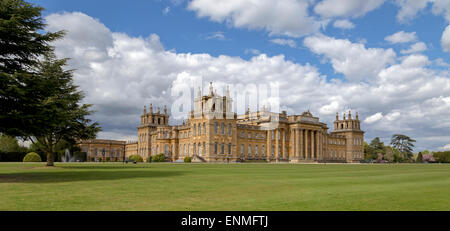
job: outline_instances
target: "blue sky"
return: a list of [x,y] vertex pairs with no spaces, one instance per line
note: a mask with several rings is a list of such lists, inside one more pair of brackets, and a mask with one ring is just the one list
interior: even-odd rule
[[[280,1],[284,6],[265,0],[260,2],[240,1],[179,0],[167,1],[131,1],[81,0],[75,1],[41,0],[31,2],[42,6],[46,9],[44,13],[49,22],[49,30],[60,29],[71,31],[66,40],[56,45],[58,53],[73,59],[72,65],[80,71],[74,75],[79,84],[87,93],[87,99],[98,105],[99,114],[97,118],[104,127],[103,138],[130,138],[135,131],[133,123],[139,123],[138,112],[127,114],[122,120],[128,121],[134,116],[138,118],[122,123],[112,122],[105,115],[112,110],[129,111],[129,107],[121,107],[116,102],[127,99],[109,97],[100,98],[94,91],[113,92],[114,86],[102,91],[100,85],[94,88],[96,81],[85,86],[87,78],[105,81],[91,64],[99,65],[106,69],[111,62],[112,57],[93,62],[75,52],[74,47],[86,48],[85,44],[78,44],[70,37],[112,40],[103,46],[111,47],[119,41],[127,41],[133,38],[143,42],[152,37],[156,43],[164,47],[164,51],[185,60],[186,64],[176,63],[178,69],[172,72],[165,69],[156,71],[167,75],[155,75],[136,69],[141,75],[138,86],[153,88],[149,80],[170,79],[167,84],[158,87],[169,88],[181,78],[179,74],[202,75],[213,65],[232,63],[252,67],[257,65],[256,56],[279,64],[264,74],[281,73],[280,68],[291,65],[302,70],[282,75],[278,78],[292,84],[306,85],[304,90],[286,89],[285,108],[297,113],[309,108],[329,124],[335,113],[350,109],[358,110],[364,118],[363,126],[367,131],[367,139],[382,135],[387,140],[391,133],[406,133],[418,139],[419,148],[441,149],[450,148],[450,120],[444,119],[450,111],[450,95],[446,90],[449,85],[450,41],[450,5],[447,0],[372,0],[366,1],[350,0],[288,0]],[[141,108],[147,101],[160,99],[156,91],[133,98],[135,107]],[[131,76],[120,76],[121,70],[115,70],[113,81],[122,86],[130,81]],[[226,77],[202,76],[214,81],[232,82],[237,80]],[[400,95],[395,92],[382,92],[393,86],[398,86],[407,89]],[[82,31],[90,27],[108,31],[97,35]],[[334,26],[337,21],[344,21],[354,25],[344,28]],[[191,69],[190,58],[200,62],[202,67]],[[435,102],[445,108],[431,112]],[[152,53],[154,43],[142,45]],[[104,45],[97,42],[88,45],[96,49]],[[205,54],[210,57],[206,62],[198,54]],[[301,23],[309,19],[316,27]],[[308,101],[309,95],[316,95],[315,102]],[[316,80],[305,80],[308,75],[315,75]],[[91,68],[76,66],[81,63],[87,63]],[[393,41],[386,38],[397,33],[397,37]],[[353,89],[354,93],[341,93],[346,89]],[[262,78],[248,74],[247,79]],[[298,13],[290,12],[289,8],[299,9]],[[75,24],[76,20],[84,21],[84,25]],[[320,83],[320,76],[325,77],[326,82]],[[232,59],[223,61],[219,55]],[[274,12],[275,16],[269,16],[268,12]],[[127,36],[118,38],[118,33]],[[416,50],[405,51],[415,46]],[[371,92],[366,96],[356,95]],[[186,53],[194,56],[186,58]],[[128,51],[115,50],[119,53]],[[333,79],[341,81],[336,84]],[[428,86],[421,89],[417,86]],[[148,62],[153,63],[151,57]]]

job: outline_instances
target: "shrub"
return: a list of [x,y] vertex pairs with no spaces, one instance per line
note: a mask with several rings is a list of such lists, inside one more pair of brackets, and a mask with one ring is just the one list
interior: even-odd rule
[[143,158],[139,155],[131,155],[133,156],[129,156],[128,158],[130,161],[143,162]]
[[74,153],[75,161],[85,162],[87,159],[87,154],[86,152],[82,152],[78,151]]
[[191,157],[188,156],[184,158],[184,162],[187,163],[191,163],[192,161]]
[[163,154],[157,154],[159,155],[152,156],[151,159],[152,162],[165,162],[165,155]]
[[41,157],[36,153],[33,152],[29,153],[23,158],[23,162],[42,162],[42,161]]

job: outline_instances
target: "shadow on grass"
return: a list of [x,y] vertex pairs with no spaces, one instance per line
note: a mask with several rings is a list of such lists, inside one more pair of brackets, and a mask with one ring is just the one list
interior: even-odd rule
[[26,172],[20,173],[0,174],[0,183],[47,183],[71,182],[84,181],[100,181],[129,179],[146,178],[150,178],[173,177],[177,176],[184,175],[184,173],[179,171],[156,171],[152,170],[146,171],[130,171],[129,169],[123,170],[117,168],[118,171],[74,171],[52,172]]

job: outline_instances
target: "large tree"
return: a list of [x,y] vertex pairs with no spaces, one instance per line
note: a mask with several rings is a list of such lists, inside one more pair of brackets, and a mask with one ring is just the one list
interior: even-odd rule
[[39,77],[36,73],[36,66],[40,58],[51,53],[53,49],[49,43],[63,36],[63,32],[49,33],[44,31],[45,27],[44,21],[41,15],[43,8],[33,5],[22,0],[0,0],[0,106],[0,132],[6,133],[13,136],[26,136],[30,134],[28,127],[34,122],[34,114],[37,109],[33,102],[29,97],[33,97],[33,92],[29,91],[30,87],[29,84],[34,79]]
[[413,143],[417,141],[405,135],[399,134],[395,134],[394,136],[393,134],[391,141],[391,145],[397,149],[403,154],[404,154],[407,159],[411,159],[413,155],[412,153],[414,145]]
[[38,110],[35,111],[33,117],[34,121],[27,130],[31,133],[28,137],[33,143],[38,144],[40,149],[46,153],[47,157],[47,166],[53,166],[54,154],[58,143],[63,140],[74,142],[83,139],[91,139],[95,137],[100,128],[97,123],[93,123],[87,117],[93,113],[90,109],[91,105],[87,104],[80,104],[84,97],[83,94],[73,82],[71,70],[63,70],[67,60],[63,59],[59,60],[51,56],[46,56],[45,60],[38,64],[38,72],[39,78],[32,78],[29,89],[34,91],[34,97],[33,102]]

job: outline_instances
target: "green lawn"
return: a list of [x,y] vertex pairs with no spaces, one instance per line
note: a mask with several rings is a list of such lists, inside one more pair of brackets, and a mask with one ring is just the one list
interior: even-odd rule
[[143,164],[136,165],[110,164],[65,164],[57,163],[55,168],[47,168],[42,164],[0,163],[0,210],[83,210],[143,210],[147,211],[198,210],[274,210],[278,211],[347,210],[450,210],[450,165],[429,164],[419,165],[410,164],[392,165],[350,165],[338,164],[316,165],[258,164]]

